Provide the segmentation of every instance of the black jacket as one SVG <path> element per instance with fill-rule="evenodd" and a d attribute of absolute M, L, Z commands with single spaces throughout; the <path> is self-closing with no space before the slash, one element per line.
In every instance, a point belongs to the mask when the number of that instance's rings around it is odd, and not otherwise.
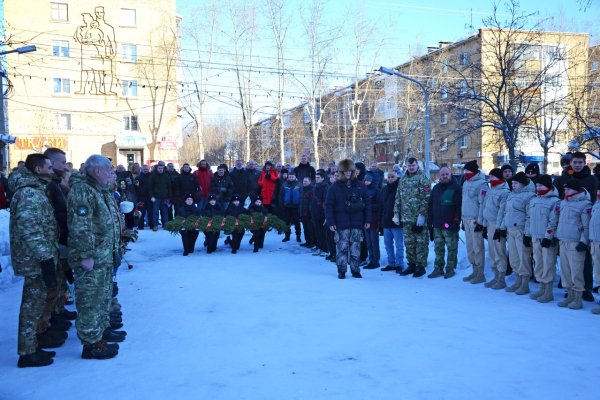
<path fill-rule="evenodd" d="M 248 181 L 248 195 L 251 197 L 255 195 L 260 194 L 260 187 L 258 183 L 261 173 L 261 171 L 256 169 L 252 170 L 248 169 L 246 170 L 246 174 Z"/>
<path fill-rule="evenodd" d="M 193 175 L 191 171 L 187 172 L 182 171 L 175 179 L 173 186 L 174 190 L 174 197 L 175 201 L 182 202 L 184 201 L 184 195 L 191 194 L 195 200 L 199 200 L 199 187 L 197 179 L 195 175 Z"/>
<path fill-rule="evenodd" d="M 177 216 L 181 217 L 186 218 L 192 215 L 200 215 L 200 213 L 198 209 L 195 204 L 189 205 L 184 203 L 181 207 L 177 207 Z"/>
<path fill-rule="evenodd" d="M 233 184 L 233 192 L 241 196 L 242 199 L 246 198 L 249 193 L 249 188 L 250 184 L 249 175 L 245 169 L 239 169 L 234 168 L 229 175 L 231 180 Z"/>
<path fill-rule="evenodd" d="M 220 204 L 216 203 L 214 206 L 209 203 L 207 203 L 202 211 L 202 215 L 208 217 L 222 216 L 224 215 L 224 211 Z"/>
<path fill-rule="evenodd" d="M 300 201 L 298 209 L 300 217 L 311 217 L 310 208 L 311 202 L 314 195 L 314 187 L 312 184 L 306 187 L 302 186 L 300 190 Z"/>
<path fill-rule="evenodd" d="M 379 202 L 380 206 L 380 223 L 383 228 L 391 229 L 392 228 L 398 228 L 402 227 L 402 223 L 399 225 L 394 224 L 392 220 L 394 213 L 395 201 L 399 180 L 396 180 L 394 183 L 388 184 L 381 189 Z"/>
<path fill-rule="evenodd" d="M 580 172 L 576 172 L 572 170 L 567 170 L 563 171 L 561 177 L 555 179 L 555 186 L 559 192 L 559 197 L 564 200 L 564 185 L 571 179 L 576 179 L 582 184 L 589 194 L 591 198 L 591 202 L 594 203 L 596 200 L 596 196 L 598 187 L 598 183 L 596 177 L 591 174 L 591 170 L 588 166 L 584 166 Z"/>
<path fill-rule="evenodd" d="M 226 217 L 227 216 L 232 216 L 236 218 L 237 218 L 242 214 L 249 214 L 249 212 L 241 203 L 237 206 L 235 206 L 232 201 L 228 206 L 225 212 Z"/>
<path fill-rule="evenodd" d="M 449 230 L 458 231 L 460 227 L 462 199 L 462 187 L 452 179 L 447 183 L 439 183 L 434 186 L 430 194 L 428 212 L 428 224 L 430 228 L 449 229 Z"/>
<path fill-rule="evenodd" d="M 67 214 L 67 200 L 65 195 L 60 187 L 60 183 L 61 179 L 55 176 L 47 186 L 46 193 L 54 209 L 59 229 L 59 244 L 67 246 L 68 233 Z"/>
<path fill-rule="evenodd" d="M 324 181 L 315 185 L 314 188 L 313 195 L 311 200 L 310 209 L 311 216 L 314 220 L 321 221 L 325 220 L 324 206 L 325 200 L 329 185 Z"/>
<path fill-rule="evenodd" d="M 352 229 L 363 229 L 365 224 L 371 222 L 371 204 L 364 184 L 355 179 L 351 179 L 349 187 L 346 181 L 340 180 L 332 184 L 327 194 L 325 204 L 325 213 L 328 227 L 335 226 L 337 230 Z M 358 207 L 360 203 L 362 207 Z"/>
<path fill-rule="evenodd" d="M 297 179 L 301 184 L 305 177 L 309 177 L 312 181 L 314 181 L 316 174 L 314 167 L 312 167 L 308 162 L 305 164 L 300 164 L 296 167 L 294 169 L 295 174 L 296 174 Z"/>
<path fill-rule="evenodd" d="M 137 192 L 139 198 L 147 198 L 151 197 L 150 194 L 150 183 L 149 181 L 152 174 L 151 173 L 143 174 L 145 173 L 140 173 L 135 180 L 136 184 Z"/>
<path fill-rule="evenodd" d="M 233 184 L 230 178 L 226 172 L 223 176 L 219 176 L 218 174 L 214 174 L 211 181 L 211 193 L 216 195 L 218 200 L 226 202 L 230 201 L 230 199 L 233 193 Z"/>

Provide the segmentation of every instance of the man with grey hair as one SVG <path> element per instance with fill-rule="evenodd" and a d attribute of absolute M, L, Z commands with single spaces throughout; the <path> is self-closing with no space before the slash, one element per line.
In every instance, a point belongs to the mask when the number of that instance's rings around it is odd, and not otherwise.
<path fill-rule="evenodd" d="M 258 184 L 258 179 L 260 178 L 261 172 L 260 170 L 256 169 L 256 164 L 254 160 L 249 160 L 246 166 L 247 175 L 248 183 L 248 194 L 251 200 L 257 195 L 260 194 L 260 188 Z"/>
<path fill-rule="evenodd" d="M 110 188 L 115 184 L 115 173 L 109 159 L 100 155 L 92 155 L 85 161 L 85 174 L 73 176 L 71 190 L 68 197 L 67 210 L 69 238 L 69 264 L 74 268 L 76 305 L 78 313 L 76 325 L 78 335 L 83 345 L 82 359 L 105 359 L 115 357 L 118 352 L 118 345 L 105 343 L 111 341 L 115 342 L 124 340 L 125 332 L 111 330 L 109 315 L 112 293 L 113 268 L 118 267 L 121 260 L 120 240 L 121 236 L 121 224 L 116 203 Z"/>

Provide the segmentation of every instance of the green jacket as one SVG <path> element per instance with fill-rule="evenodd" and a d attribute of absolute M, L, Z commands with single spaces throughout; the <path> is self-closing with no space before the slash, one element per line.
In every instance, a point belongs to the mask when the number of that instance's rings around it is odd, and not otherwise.
<path fill-rule="evenodd" d="M 92 178 L 86 175 L 81 174 L 71 177 L 70 182 L 72 186 L 69 193 L 67 206 L 69 237 L 68 241 L 69 247 L 69 264 L 75 267 L 79 267 L 82 260 L 90 257 L 94 257 L 94 265 L 113 266 L 114 254 L 120 254 L 121 226 L 117 205 L 112 192 L 107 188 L 103 188 Z"/>
<path fill-rule="evenodd" d="M 401 222 L 406 223 L 416 223 L 418 215 L 420 214 L 426 217 L 428 214 L 428 206 L 431 189 L 431 182 L 420 169 L 414 175 L 410 175 L 408 172 L 399 180 L 394 211 L 400 215 Z"/>
<path fill-rule="evenodd" d="M 12 265 L 16 275 L 25 276 L 36 276 L 41 274 L 40 262 L 51 258 L 58 259 L 58 243 L 59 231 L 53 207 L 46 194 L 46 188 L 51 178 L 35 175 L 24 167 L 13 173 L 12 183 L 15 191 L 11 203 L 9 228 Z"/>

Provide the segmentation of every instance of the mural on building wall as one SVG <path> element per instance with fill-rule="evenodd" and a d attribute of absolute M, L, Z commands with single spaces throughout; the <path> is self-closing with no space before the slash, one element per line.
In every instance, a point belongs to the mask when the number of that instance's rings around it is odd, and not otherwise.
<path fill-rule="evenodd" d="M 81 73 L 80 85 L 79 90 L 74 94 L 113 95 L 118 94 L 113 91 L 114 77 L 114 69 L 113 60 L 115 59 L 117 50 L 114 30 L 113 26 L 107 23 L 104 19 L 105 16 L 104 7 L 100 6 L 94 8 L 94 15 L 86 13 L 81 14 L 83 19 L 83 25 L 77 27 L 73 39 L 81 45 L 81 57 L 80 61 Z"/>

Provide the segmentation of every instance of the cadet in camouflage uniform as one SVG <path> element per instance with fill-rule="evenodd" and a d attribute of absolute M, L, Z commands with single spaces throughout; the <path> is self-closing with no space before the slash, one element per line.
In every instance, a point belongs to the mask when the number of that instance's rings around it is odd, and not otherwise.
<path fill-rule="evenodd" d="M 113 267 L 120 265 L 120 246 L 121 224 L 116 203 L 109 188 L 115 184 L 115 174 L 109 159 L 99 155 L 92 155 L 86 160 L 85 167 L 86 173 L 72 176 L 71 181 L 71 190 L 68 198 L 69 264 L 75 269 L 75 292 L 78 317 L 76 325 L 79 337 L 83 344 L 82 359 L 102 359 L 115 357 L 118 353 L 116 345 L 107 345 L 103 338 L 107 332 L 112 335 L 109 325 L 109 310 L 111 299 Z"/>
<path fill-rule="evenodd" d="M 18 170 L 11 181 L 15 192 L 12 198 L 10 216 L 10 237 L 11 257 L 15 275 L 24 276 L 22 299 L 19 317 L 18 352 L 19 356 L 18 367 L 34 367 L 52 364 L 55 352 L 46 352 L 38 348 L 36 333 L 38 324 L 42 314 L 48 290 L 56 288 L 57 282 L 55 269 L 58 256 L 58 228 L 54 214 L 54 210 L 47 197 L 45 191 L 52 174 L 51 161 L 42 154 L 30 154 L 26 160 L 25 167 Z"/>
<path fill-rule="evenodd" d="M 416 158 L 409 158 L 407 161 L 407 173 L 399 180 L 398 191 L 396 197 L 395 214 L 393 220 L 398 226 L 400 221 L 403 223 L 405 235 L 404 240 L 408 264 L 408 268 L 400 274 L 404 276 L 411 274 L 415 277 L 419 277 L 425 274 L 425 268 L 427 264 L 428 253 L 429 237 L 426 227 L 426 217 L 428 213 L 428 207 L 431 188 L 431 182 L 419 168 Z"/>

